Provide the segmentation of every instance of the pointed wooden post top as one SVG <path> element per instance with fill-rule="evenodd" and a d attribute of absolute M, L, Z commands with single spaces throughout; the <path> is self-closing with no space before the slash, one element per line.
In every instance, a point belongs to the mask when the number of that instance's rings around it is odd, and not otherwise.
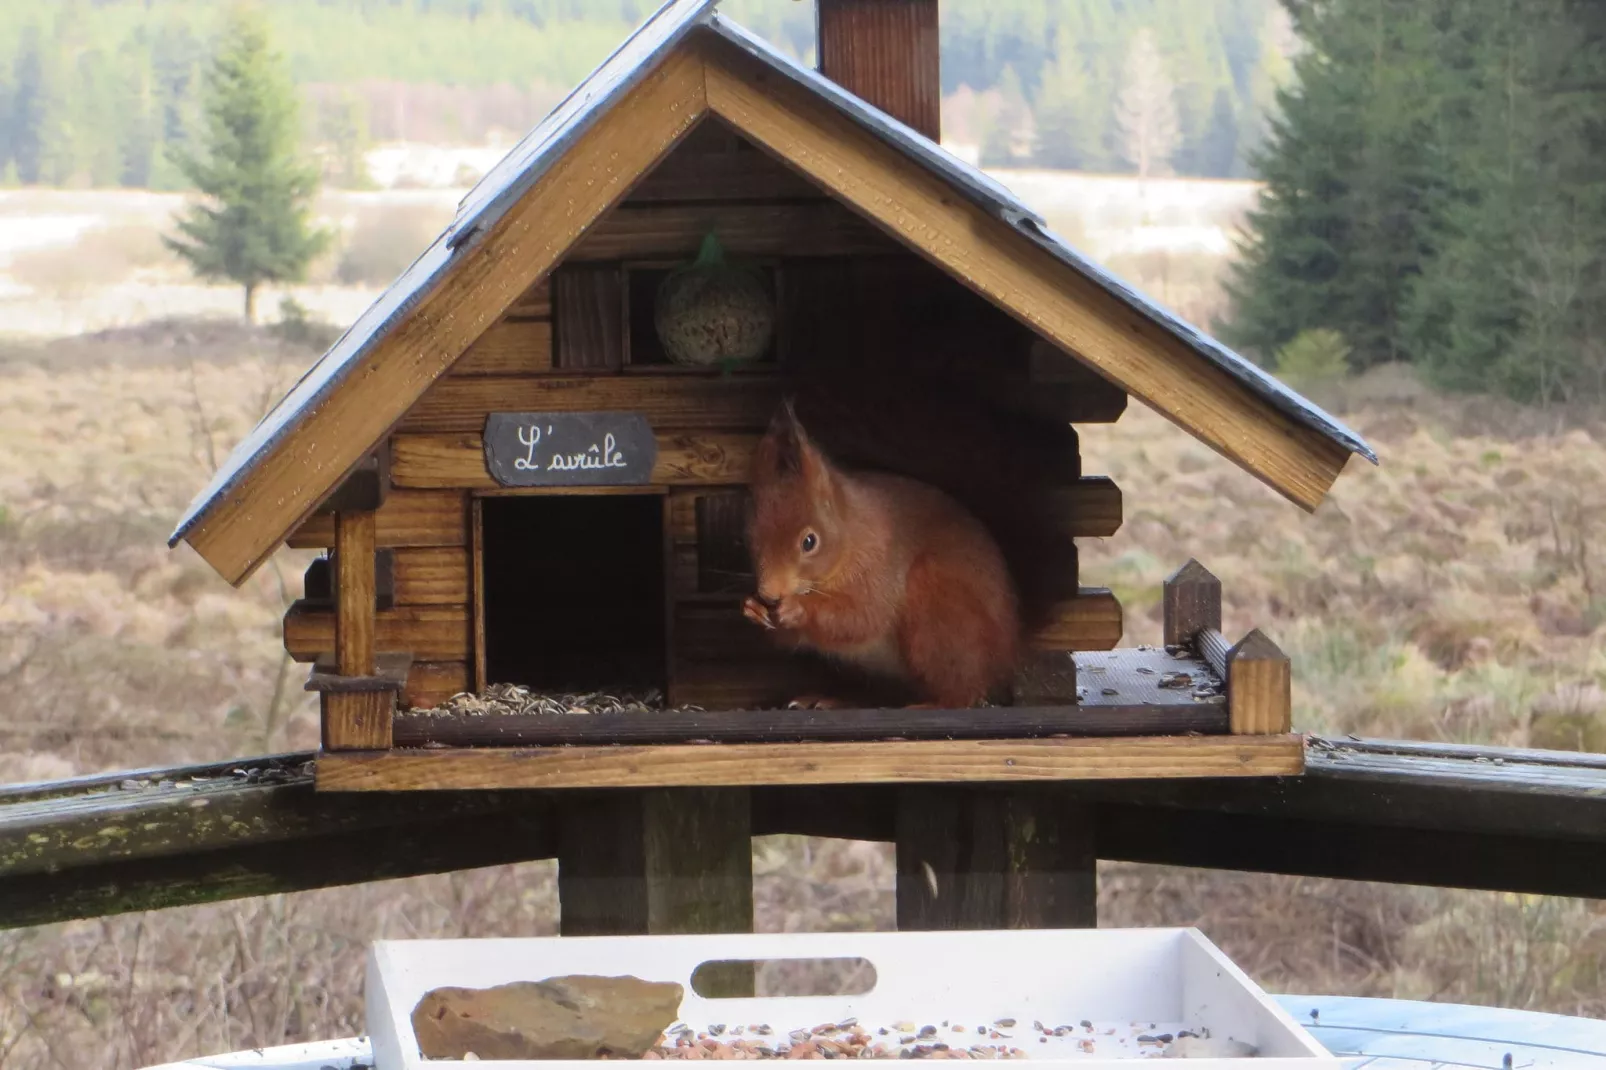
<path fill-rule="evenodd" d="M 1272 640 L 1256 628 L 1250 632 L 1227 653 L 1227 685 L 1230 725 L 1233 734 L 1285 734 L 1291 731 L 1291 666 L 1289 658 Z"/>
<path fill-rule="evenodd" d="M 1252 630 L 1233 646 L 1228 656 L 1229 661 L 1288 661 L 1288 657 L 1275 642 L 1263 633 L 1259 628 Z"/>
<path fill-rule="evenodd" d="M 1165 646 L 1180 646 L 1190 644 L 1200 632 L 1207 629 L 1221 630 L 1221 582 L 1195 559 L 1190 559 L 1163 582 L 1163 629 Z"/>

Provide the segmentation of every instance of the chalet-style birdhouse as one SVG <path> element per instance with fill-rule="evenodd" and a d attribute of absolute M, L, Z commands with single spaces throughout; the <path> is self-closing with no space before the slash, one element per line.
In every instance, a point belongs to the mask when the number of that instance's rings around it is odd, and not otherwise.
<path fill-rule="evenodd" d="M 1118 534 L 1122 494 L 1110 480 L 1080 471 L 1075 426 L 1116 421 L 1132 396 L 1307 510 L 1317 507 L 1353 452 L 1376 459 L 1357 436 L 1244 360 L 1118 282 L 1048 232 L 1029 206 L 939 146 L 936 0 L 819 0 L 821 71 L 803 68 L 717 14 L 715 0 L 671 0 L 471 190 L 453 222 L 238 447 L 174 532 L 236 585 L 282 545 L 326 549 L 285 621 L 285 642 L 324 704 L 320 787 L 354 789 L 1286 774 L 1302 769 L 1301 741 L 1290 733 L 1288 661 L 1257 631 L 1235 646 L 1220 635 L 1220 585 L 1192 562 L 1167 585 L 1166 649 L 1120 650 L 1122 610 L 1110 592 L 1079 583 L 1074 539 Z M 789 698 L 821 684 L 831 667 L 779 648 L 741 613 L 754 582 L 743 522 L 753 449 L 785 398 L 796 397 L 799 417 L 832 457 L 936 482 L 966 467 L 974 500 L 1032 507 L 1059 535 L 1034 544 L 1041 568 L 1023 594 L 1039 608 L 1009 701 L 981 709 L 786 710 Z M 586 716 L 565 711 L 600 693 L 632 700 Z M 778 762 L 764 748 L 797 747 Z"/>

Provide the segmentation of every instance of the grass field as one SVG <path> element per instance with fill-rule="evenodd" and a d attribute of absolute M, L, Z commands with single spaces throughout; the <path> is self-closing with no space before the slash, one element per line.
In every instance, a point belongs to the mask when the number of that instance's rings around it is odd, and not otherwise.
<path fill-rule="evenodd" d="M 1295 658 L 1297 727 L 1325 732 L 1606 749 L 1605 552 L 1592 539 L 1606 515 L 1606 444 L 1587 414 L 1539 413 L 1489 401 L 1436 399 L 1406 376 L 1386 372 L 1344 386 L 1334 402 L 1383 455 L 1380 469 L 1356 460 L 1325 507 L 1308 517 L 1143 408 L 1083 436 L 1086 469 L 1113 475 L 1125 490 L 1127 519 L 1118 537 L 1083 547 L 1087 579 L 1114 587 L 1127 609 L 1127 643 L 1157 640 L 1160 579 L 1191 555 L 1223 578 L 1229 632 L 1261 625 Z M 278 623 L 309 555 L 287 551 L 236 592 L 187 551 L 163 548 L 172 523 L 225 451 L 315 356 L 318 347 L 218 321 L 182 319 L 0 347 L 0 782 L 313 746 L 314 710 L 283 656 Z M 0 1068 L 136 1067 L 169 1058 L 361 1032 L 361 957 L 377 936 L 552 933 L 555 925 L 554 868 L 528 865 L 0 933 Z M 1397 995 L 1606 1015 L 1606 915 L 1596 903 L 1118 865 L 1101 870 L 1104 924 L 1196 923 L 1271 990 Z M 760 926 L 768 930 L 886 928 L 892 921 L 892 858 L 883 846 L 775 837 L 755 844 Z"/>

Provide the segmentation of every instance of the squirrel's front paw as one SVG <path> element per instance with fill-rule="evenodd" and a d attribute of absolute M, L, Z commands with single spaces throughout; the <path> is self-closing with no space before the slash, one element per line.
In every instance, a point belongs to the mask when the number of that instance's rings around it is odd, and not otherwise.
<path fill-rule="evenodd" d="M 786 595 L 779 600 L 771 611 L 771 618 L 779 627 L 789 629 L 798 627 L 802 625 L 806 615 L 799 596 L 793 595 Z"/>
<path fill-rule="evenodd" d="M 776 627 L 768 608 L 756 598 L 748 596 L 743 603 L 743 612 L 745 617 L 768 630 L 772 630 Z"/>

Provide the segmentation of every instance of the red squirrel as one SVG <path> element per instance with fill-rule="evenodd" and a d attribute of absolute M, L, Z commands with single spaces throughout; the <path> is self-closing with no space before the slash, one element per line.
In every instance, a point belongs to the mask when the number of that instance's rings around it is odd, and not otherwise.
<path fill-rule="evenodd" d="M 786 643 L 813 650 L 875 675 L 900 681 L 930 708 L 962 708 L 983 704 L 1013 676 L 1021 641 L 1021 621 L 1015 585 L 998 545 L 980 521 L 946 493 L 926 483 L 884 472 L 847 470 L 833 463 L 811 440 L 788 402 L 772 423 L 755 452 L 748 536 L 757 582 L 757 596 L 745 599 L 744 614 Z M 840 704 L 827 698 L 800 698 L 791 704 L 822 707 Z"/>

